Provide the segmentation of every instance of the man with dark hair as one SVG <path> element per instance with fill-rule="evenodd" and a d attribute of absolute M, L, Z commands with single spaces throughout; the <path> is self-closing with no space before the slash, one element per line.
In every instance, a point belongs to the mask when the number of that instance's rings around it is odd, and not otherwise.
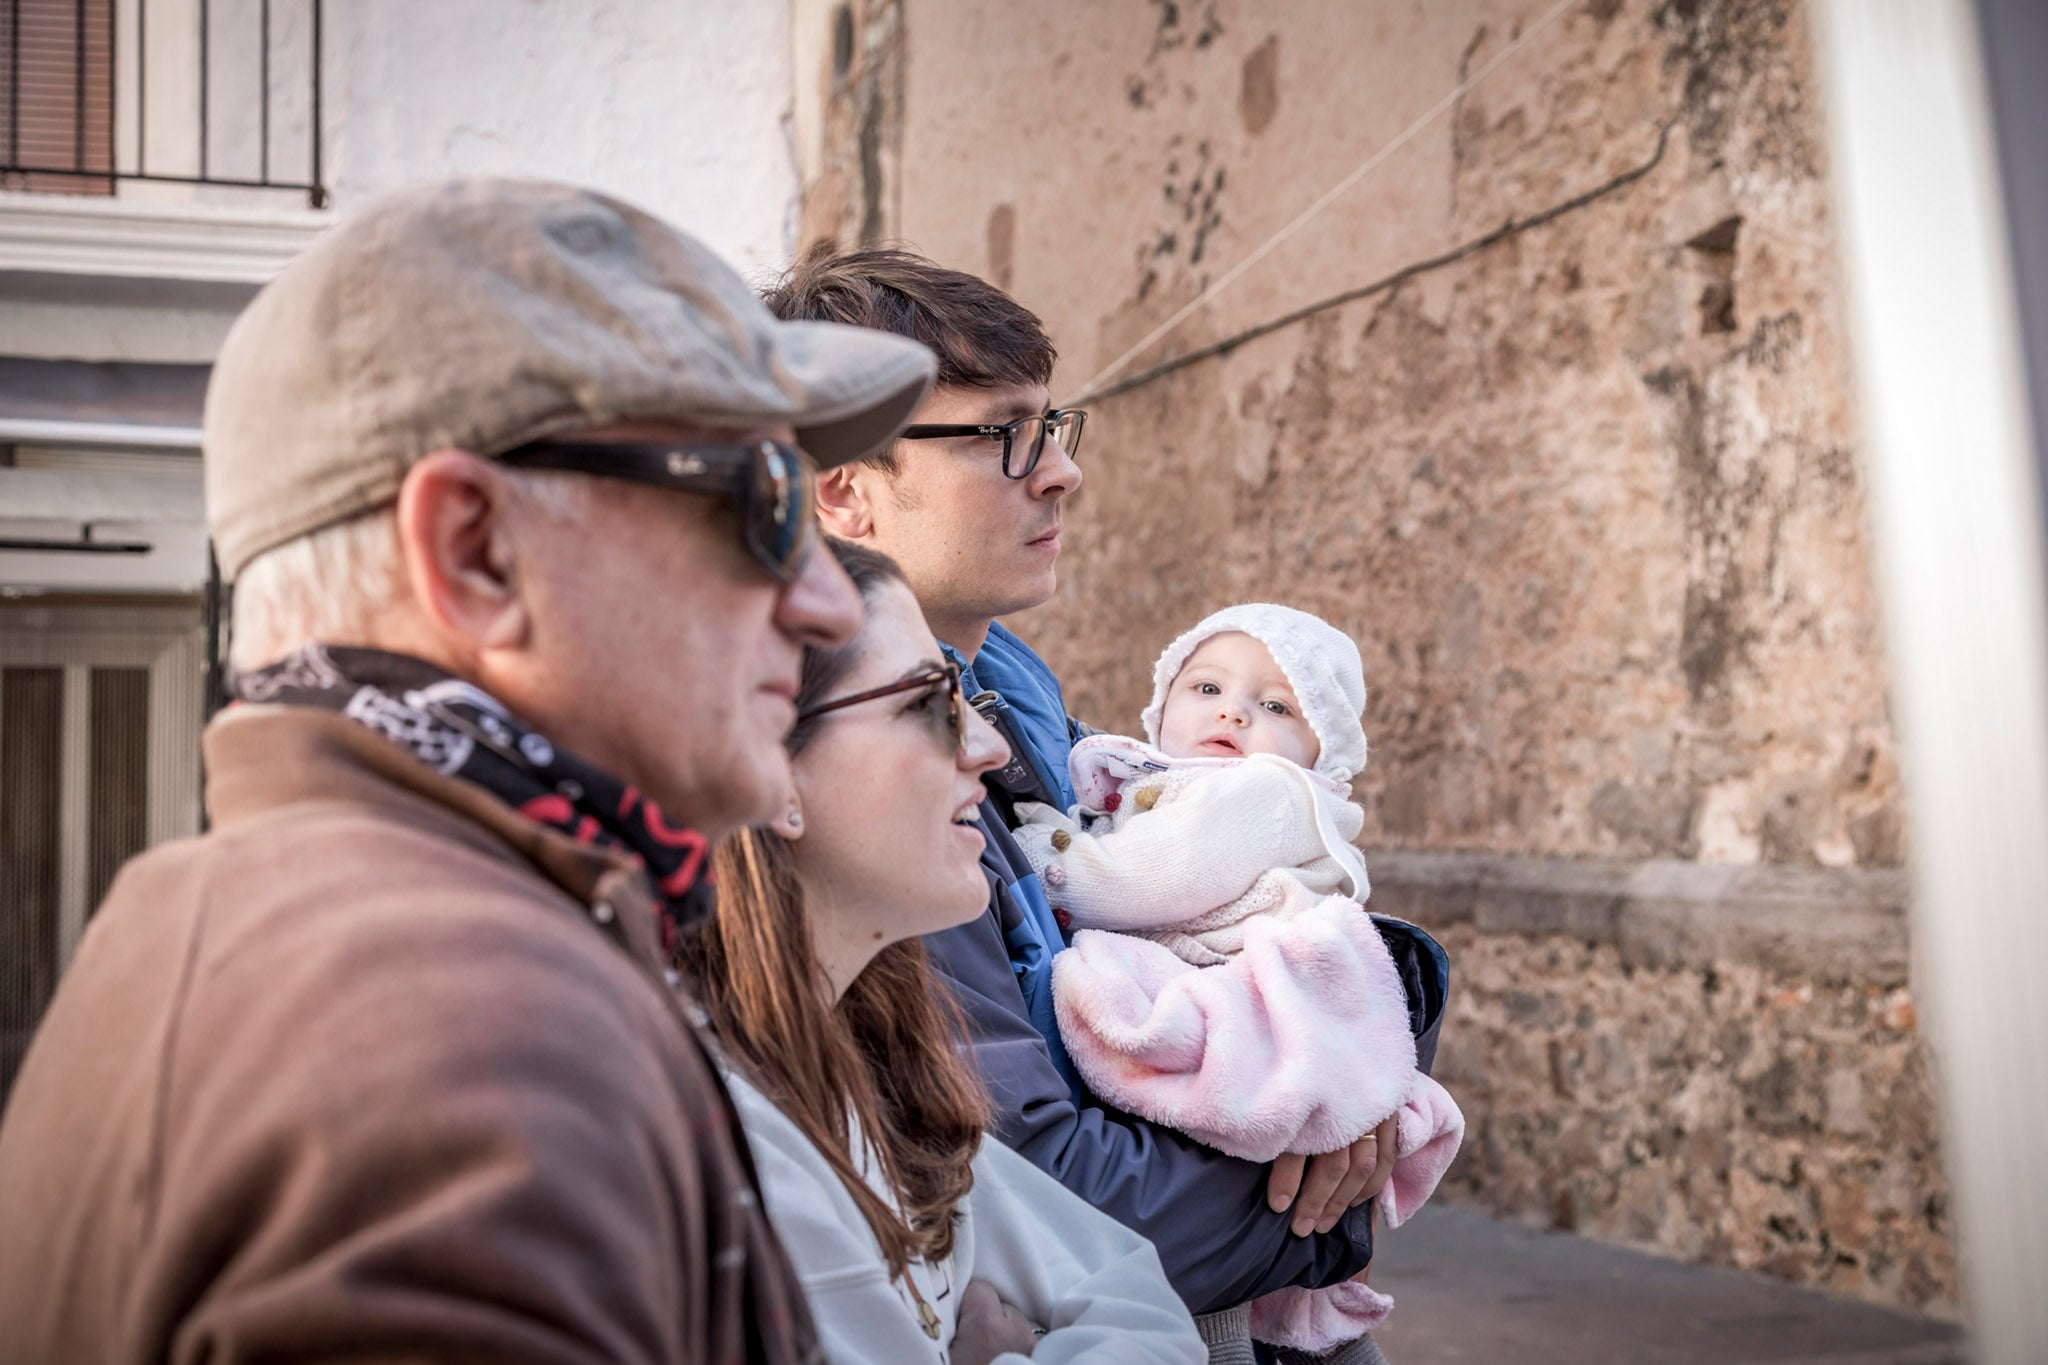
<path fill-rule="evenodd" d="M 1015 755 L 983 809 L 992 903 L 980 921 L 926 939 L 934 961 L 969 1013 L 978 1063 L 996 1101 L 996 1132 L 1071 1188 L 1155 1241 L 1168 1275 L 1195 1313 L 1222 1313 L 1274 1288 L 1331 1284 L 1361 1270 L 1372 1254 L 1368 1198 L 1384 1184 L 1391 1163 L 1373 1169 L 1371 1139 L 1309 1161 L 1287 1157 L 1267 1168 L 1224 1156 L 1174 1131 L 1114 1110 L 1091 1095 L 1066 1056 L 1052 1011 L 1050 959 L 1064 944 L 1061 927 L 1004 824 L 1011 797 L 1074 805 L 1066 758 L 1077 734 L 1052 671 L 996 618 L 1048 601 L 1055 589 L 1064 499 L 1082 483 L 1077 455 L 1086 414 L 1050 408 L 1048 386 L 1057 353 L 1037 317 L 987 282 L 898 249 L 879 248 L 834 255 L 827 247 L 806 255 L 766 297 L 771 310 L 786 320 L 830 321 L 875 328 L 918 340 L 938 355 L 938 381 L 890 451 L 827 472 L 820 480 L 820 519 L 832 533 L 881 548 L 901 562 L 937 637 L 963 667 L 963 685 L 1011 741 Z M 1448 963 L 1425 935 L 1386 930 L 1416 994 L 1411 1011 L 1425 1068 L 1432 1056 Z M 1243 1325 L 1221 1320 L 1203 1325 L 1219 1342 Z"/>
<path fill-rule="evenodd" d="M 814 253 L 766 297 L 771 310 L 786 318 L 840 322 L 883 330 L 921 341 L 939 357 L 938 385 L 915 415 L 916 436 L 821 484 L 834 533 L 880 547 L 903 565 L 937 637 L 970 659 L 978 658 L 996 618 L 1043 603 L 1055 589 L 1061 500 L 1082 481 L 1071 455 L 1078 418 L 1056 433 L 1069 439 L 1041 439 L 1055 351 L 1035 316 L 984 282 L 899 250 L 877 249 L 833 260 Z M 1015 440 L 997 428 L 1023 422 Z M 1023 467 L 1034 448 L 1041 453 L 1031 468 Z M 997 640 L 1015 639 L 996 626 Z"/>

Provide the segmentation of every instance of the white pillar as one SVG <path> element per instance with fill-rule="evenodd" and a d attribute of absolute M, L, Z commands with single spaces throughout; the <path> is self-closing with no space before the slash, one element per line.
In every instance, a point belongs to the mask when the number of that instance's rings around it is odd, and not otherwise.
<path fill-rule="evenodd" d="M 1915 890 L 1915 941 L 1944 1102 L 1943 1141 L 1955 1189 L 1959 1249 L 1977 1359 L 1996 1365 L 2048 1362 L 2048 989 L 2048 624 L 2041 491 L 2036 485 L 2008 244 L 1978 33 L 1969 0 L 1821 0 L 1822 66 L 1832 113 L 1832 145 L 1892 679 L 1904 751 Z"/>

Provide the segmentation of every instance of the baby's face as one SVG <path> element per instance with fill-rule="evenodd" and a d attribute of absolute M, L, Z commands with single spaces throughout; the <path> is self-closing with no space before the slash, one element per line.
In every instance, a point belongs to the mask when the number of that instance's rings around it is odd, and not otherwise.
<path fill-rule="evenodd" d="M 1209 637 L 1193 652 L 1167 691 L 1160 723 L 1160 749 L 1171 757 L 1239 757 L 1260 753 L 1277 755 L 1312 769 L 1321 749 L 1283 672 L 1262 643 L 1243 632 L 1228 632 Z"/>

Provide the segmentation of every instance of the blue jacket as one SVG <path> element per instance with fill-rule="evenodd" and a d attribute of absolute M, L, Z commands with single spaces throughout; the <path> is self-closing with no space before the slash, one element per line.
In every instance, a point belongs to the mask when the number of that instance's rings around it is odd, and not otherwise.
<path fill-rule="evenodd" d="M 1357 1208 L 1329 1234 L 1294 1237 L 1286 1214 L 1273 1214 L 1264 1201 L 1269 1167 L 1228 1157 L 1167 1128 L 1117 1110 L 1093 1096 L 1072 1070 L 1052 1014 L 1051 958 L 1065 943 L 1034 873 L 1010 836 L 993 801 L 983 803 L 982 824 L 989 843 L 981 861 L 990 886 L 990 906 L 978 920 L 924 939 L 934 964 L 965 1010 L 978 1066 L 994 1100 L 996 1134 L 1080 1196 L 1154 1241 L 1169 1279 L 1194 1312 L 1219 1311 L 1281 1286 L 1327 1286 L 1358 1272 L 1372 1255 L 1369 1211 Z M 1060 782 L 1063 803 L 1072 804 L 1066 761 L 1073 737 L 1056 677 L 1028 647 L 998 624 L 971 665 L 962 667 L 964 692 L 996 691 L 1004 698 L 1042 776 Z M 1410 988 L 1411 1019 L 1425 1070 L 1432 1059 L 1448 981 L 1448 959 L 1432 939 L 1413 927 L 1379 917 L 1379 925 Z"/>

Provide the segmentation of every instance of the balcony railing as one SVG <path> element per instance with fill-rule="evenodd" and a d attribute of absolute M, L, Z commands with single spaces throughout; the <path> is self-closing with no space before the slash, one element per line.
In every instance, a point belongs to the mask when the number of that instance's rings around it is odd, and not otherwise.
<path fill-rule="evenodd" d="M 0 188 L 55 193 L 110 195 L 124 182 L 293 191 L 317 209 L 326 205 L 321 146 L 323 0 L 0 0 Z"/>

